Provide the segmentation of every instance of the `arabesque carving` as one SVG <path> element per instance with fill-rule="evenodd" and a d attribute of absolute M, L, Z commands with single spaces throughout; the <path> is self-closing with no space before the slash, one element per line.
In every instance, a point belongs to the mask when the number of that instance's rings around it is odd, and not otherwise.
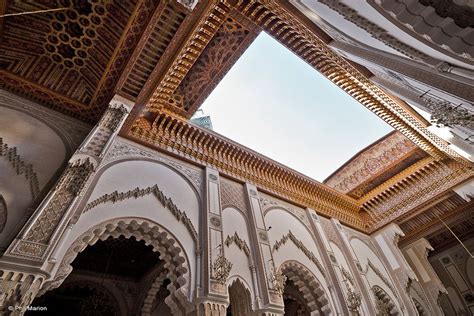
<path fill-rule="evenodd" d="M 278 251 L 283 245 L 287 243 L 288 240 L 291 240 L 297 247 L 299 249 L 316 265 L 318 269 L 325 278 L 326 278 L 326 272 L 324 268 L 317 258 L 316 257 L 313 252 L 308 249 L 301 240 L 297 239 L 291 231 L 290 229 L 289 232 L 285 235 L 283 235 L 281 239 L 275 242 L 272 249 L 273 252 Z"/>
<path fill-rule="evenodd" d="M 39 193 L 40 189 L 37 175 L 32 166 L 34 165 L 25 163 L 18 153 L 16 147 L 10 147 L 4 142 L 2 137 L 0 137 L 0 156 L 4 157 L 11 165 L 15 171 L 17 175 L 24 176 L 28 181 L 30 185 L 30 190 L 33 200 Z"/>
<path fill-rule="evenodd" d="M 227 247 L 234 243 L 238 246 L 237 247 L 245 253 L 247 257 L 250 257 L 250 249 L 246 241 L 240 238 L 236 231 L 235 233 L 234 231 L 234 235 L 228 235 L 225 240 L 224 243 Z"/>
<path fill-rule="evenodd" d="M 88 181 L 94 170 L 94 166 L 87 158 L 85 161 L 77 160 L 69 164 L 57 184 L 53 191 L 53 195 L 50 201 L 41 212 L 31 228 L 29 229 L 24 238 L 25 241 L 47 244 L 64 214 L 82 190 L 86 182 Z M 20 249 L 19 245 L 16 249 Z"/>
<path fill-rule="evenodd" d="M 112 204 L 129 199 L 137 199 L 149 195 L 155 196 L 162 206 L 171 211 L 175 218 L 185 226 L 193 239 L 197 244 L 198 240 L 198 234 L 192 222 L 186 214 L 186 212 L 180 210 L 174 203 L 171 198 L 167 197 L 159 188 L 157 184 L 153 186 L 142 189 L 138 188 L 124 192 L 115 191 L 111 193 L 103 195 L 87 204 L 82 212 L 84 213 L 96 207 L 101 204 L 112 203 Z"/>

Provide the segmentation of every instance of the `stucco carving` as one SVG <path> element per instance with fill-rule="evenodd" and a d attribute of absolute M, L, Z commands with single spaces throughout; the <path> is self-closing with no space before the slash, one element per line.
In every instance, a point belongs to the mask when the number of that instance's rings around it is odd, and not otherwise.
<path fill-rule="evenodd" d="M 290 229 L 287 234 L 283 235 L 281 239 L 275 242 L 273 246 L 272 251 L 277 251 L 285 244 L 290 240 L 297 246 L 297 248 L 301 250 L 306 256 L 309 259 L 316 265 L 318 269 L 325 278 L 326 278 L 326 273 L 324 268 L 317 258 L 316 257 L 313 252 L 308 249 L 301 240 L 297 239 L 291 231 Z"/>
<path fill-rule="evenodd" d="M 0 156 L 7 160 L 15 171 L 17 175 L 25 177 L 28 181 L 30 185 L 30 189 L 31 195 L 33 199 L 38 195 L 40 190 L 37 175 L 33 168 L 33 164 L 27 164 L 20 156 L 17 152 L 17 147 L 9 147 L 4 141 L 2 137 L 0 137 Z"/>
<path fill-rule="evenodd" d="M 329 300 L 323 288 L 313 273 L 303 265 L 295 261 L 289 261 L 280 265 L 279 269 L 287 279 L 293 281 L 293 282 L 301 293 L 306 293 L 305 297 L 308 302 L 308 306 L 311 311 L 315 311 L 319 308 L 324 314 L 331 314 L 331 310 Z"/>
<path fill-rule="evenodd" d="M 71 244 L 63 257 L 60 265 L 54 276 L 44 284 L 39 294 L 40 295 L 59 286 L 73 270 L 71 264 L 80 251 L 81 253 L 87 246 L 92 245 L 99 239 L 105 240 L 111 236 L 116 238 L 122 235 L 126 238 L 135 237 L 138 241 L 143 240 L 145 244 L 153 246 L 153 250 L 160 253 L 160 258 L 165 261 L 165 268 L 173 273 L 172 283 L 176 289 L 181 288 L 183 285 L 186 292 L 188 288 L 184 286 L 190 281 L 189 276 L 190 268 L 184 251 L 181 247 L 179 242 L 165 229 L 159 225 L 153 222 L 139 218 L 119 218 L 103 222 L 91 228 L 84 233 Z"/>
<path fill-rule="evenodd" d="M 185 211 L 181 211 L 174 203 L 171 198 L 166 197 L 159 188 L 157 184 L 153 186 L 142 189 L 138 188 L 124 192 L 120 192 L 115 191 L 104 195 L 88 203 L 83 210 L 84 213 L 96 207 L 101 204 L 112 203 L 112 204 L 132 198 L 137 199 L 149 195 L 155 196 L 160 203 L 172 213 L 179 222 L 182 222 L 196 243 L 198 242 L 198 235 L 194 226 Z"/>
<path fill-rule="evenodd" d="M 376 303 L 377 315 L 395 315 L 399 314 L 397 308 L 395 304 L 387 293 L 380 287 L 376 285 L 371 288 L 371 289 L 376 299 Z"/>
<path fill-rule="evenodd" d="M 78 160 L 69 164 L 55 187 L 52 199 L 41 212 L 36 220 L 26 234 L 24 240 L 32 242 L 47 244 L 64 214 L 83 188 L 86 182 L 92 174 L 94 167 L 92 163 L 87 159 L 83 161 Z M 14 249 L 18 250 L 19 246 Z"/>
<path fill-rule="evenodd" d="M 245 200 L 245 197 L 243 185 L 233 182 L 222 177 L 220 182 L 221 194 L 221 198 L 223 209 L 228 206 L 233 206 L 237 208 L 246 214 L 247 208 Z"/>
<path fill-rule="evenodd" d="M 226 258 L 225 257 L 223 249 L 221 244 L 219 252 L 213 263 L 212 261 L 211 268 L 211 274 L 212 278 L 216 280 L 218 283 L 222 285 L 226 284 L 228 278 L 233 265 L 230 261 Z"/>
<path fill-rule="evenodd" d="M 234 231 L 234 235 L 228 235 L 225 240 L 224 243 L 227 247 L 234 243 L 238 246 L 237 247 L 245 253 L 247 257 L 250 257 L 250 249 L 246 241 L 240 238 L 236 231 L 235 233 Z"/>
<path fill-rule="evenodd" d="M 272 285 L 272 289 L 277 293 L 282 296 L 285 288 L 285 284 L 287 280 L 287 276 L 283 275 L 283 274 L 279 268 L 278 270 L 274 270 L 270 278 L 270 284 Z"/>
<path fill-rule="evenodd" d="M 0 269 L 0 315 L 20 315 L 20 313 L 24 313 L 27 306 L 30 305 L 36 295 L 44 280 L 43 276 L 29 273 L 22 273 L 22 272 Z M 12 314 L 10 307 L 15 307 Z"/>

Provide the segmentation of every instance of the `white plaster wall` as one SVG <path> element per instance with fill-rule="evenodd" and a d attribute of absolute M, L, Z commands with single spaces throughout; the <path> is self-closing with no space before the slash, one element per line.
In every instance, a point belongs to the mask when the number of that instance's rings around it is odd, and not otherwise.
<path fill-rule="evenodd" d="M 99 175 L 99 179 L 93 188 L 92 192 L 87 200 L 92 201 L 101 196 L 115 191 L 124 192 L 138 187 L 142 189 L 157 184 L 160 189 L 166 196 L 172 198 L 173 202 L 192 220 L 195 230 L 199 233 L 199 198 L 189 183 L 176 171 L 165 165 L 156 162 L 137 160 L 119 162 L 111 166 Z M 164 207 L 152 193 L 137 199 L 132 197 L 123 201 L 111 202 L 99 205 L 82 214 L 78 221 L 74 226 L 59 250 L 58 254 L 59 262 L 74 241 L 85 232 L 96 225 L 113 219 L 130 217 L 147 219 L 159 225 L 171 233 L 184 249 L 191 271 L 189 288 L 194 290 L 196 261 L 195 253 L 196 245 L 185 225 L 177 220 L 170 210 Z"/>
<path fill-rule="evenodd" d="M 365 242 L 358 238 L 354 237 L 350 239 L 350 245 L 353 249 L 355 253 L 357 258 L 364 269 L 367 269 L 369 259 L 372 263 L 392 285 L 395 289 L 395 285 L 391 279 L 390 275 L 382 262 L 379 258 L 379 255 L 370 248 Z M 392 301 L 397 307 L 400 312 L 401 308 L 398 299 L 392 291 L 372 269 L 368 267 L 368 271 L 366 276 L 371 288 L 376 285 L 383 289 L 390 297 Z"/>
<path fill-rule="evenodd" d="M 233 264 L 227 284 L 231 285 L 235 278 L 239 277 L 249 290 L 251 294 L 251 297 L 254 297 L 254 291 L 252 285 L 252 275 L 249 267 L 250 263 L 250 257 L 247 257 L 245 253 L 233 242 L 230 247 L 224 246 L 225 255 Z M 243 214 L 238 209 L 231 207 L 227 207 L 222 212 L 223 236 L 225 241 L 228 236 L 233 236 L 236 231 L 238 236 L 247 243 L 249 250 L 251 246 L 247 222 Z"/>
<path fill-rule="evenodd" d="M 40 187 L 44 186 L 65 159 L 66 152 L 64 143 L 53 129 L 34 117 L 22 112 L 6 107 L 0 107 L 0 135 L 10 147 L 14 146 L 18 148 L 18 153 L 25 162 L 33 164 L 35 172 L 37 173 Z"/>
<path fill-rule="evenodd" d="M 199 223 L 199 202 L 196 194 L 187 180 L 176 171 L 166 165 L 154 161 L 138 160 L 131 160 L 116 164 L 105 170 L 101 176 L 88 200 L 90 202 L 104 195 L 115 191 L 124 192 L 138 188 L 142 189 L 153 186 L 157 184 L 160 189 L 165 195 L 173 200 L 180 210 L 185 211 L 197 230 Z"/>
<path fill-rule="evenodd" d="M 289 230 L 311 251 L 321 264 L 323 264 L 319 251 L 307 227 L 297 218 L 282 208 L 275 208 L 268 211 L 265 216 L 266 227 L 273 227 L 268 231 L 268 235 L 271 247 L 285 235 L 287 234 Z M 332 310 L 334 310 L 334 304 L 331 299 L 325 278 L 315 264 L 289 239 L 285 244 L 278 249 L 278 251 L 273 252 L 273 257 L 276 268 L 286 261 L 296 261 L 302 264 L 310 270 L 314 274 L 326 293 L 326 296 L 331 303 Z"/>
<path fill-rule="evenodd" d="M 66 148 L 64 143 L 58 134 L 49 126 L 34 117 L 23 112 L 6 107 L 0 105 L 0 136 L 3 140 L 10 148 L 17 147 L 17 153 L 25 164 L 32 164 L 34 171 L 37 175 L 40 190 L 49 182 L 57 170 L 63 163 L 66 158 Z M 0 157 L 0 193 L 4 197 L 7 207 L 7 221 L 3 231 L 0 234 L 0 249 L 8 246 L 9 241 L 16 235 L 31 212 L 27 212 L 27 208 L 31 205 L 33 198 L 30 187 L 30 181 L 23 175 L 17 175 L 15 170 L 6 157 Z"/>

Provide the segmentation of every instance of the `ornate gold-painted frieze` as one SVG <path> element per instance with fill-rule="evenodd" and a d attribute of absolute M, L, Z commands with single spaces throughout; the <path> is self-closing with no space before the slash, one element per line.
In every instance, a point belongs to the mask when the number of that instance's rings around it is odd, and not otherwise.
<path fill-rule="evenodd" d="M 358 214 L 360 206 L 355 200 L 337 191 L 267 158 L 217 134 L 189 123 L 183 119 L 161 112 L 151 123 L 142 118 L 129 133 L 135 140 L 144 142 L 158 149 L 203 165 L 211 165 L 222 173 L 241 180 L 255 183 L 262 189 L 282 198 L 303 206 L 311 208 L 328 217 L 336 217 L 346 224 L 358 229 L 363 229 L 362 222 Z"/>
<path fill-rule="evenodd" d="M 191 33 L 183 47 L 179 51 L 165 74 L 157 86 L 153 94 L 146 107 L 150 111 L 160 110 L 164 108 L 169 108 L 174 111 L 178 110 L 169 103 L 173 98 L 173 94 L 205 48 L 209 43 L 225 20 L 230 10 L 230 6 L 222 1 L 214 1 L 209 2 L 199 24 Z M 179 115 L 185 116 L 184 111 L 177 111 Z"/>

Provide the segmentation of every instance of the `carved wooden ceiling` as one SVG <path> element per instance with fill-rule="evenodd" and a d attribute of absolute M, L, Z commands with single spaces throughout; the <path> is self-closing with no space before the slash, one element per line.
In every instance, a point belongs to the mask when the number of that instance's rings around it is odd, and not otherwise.
<path fill-rule="evenodd" d="M 434 248 L 436 252 L 441 251 L 457 242 L 456 238 L 452 234 L 442 221 L 462 240 L 466 240 L 474 235 L 474 199 L 470 201 L 466 201 L 456 193 L 449 191 L 444 194 L 435 201 L 412 212 L 411 216 L 405 216 L 397 220 L 400 227 L 405 234 L 400 240 L 400 245 L 404 246 L 413 242 L 420 238 L 426 238 Z"/>
<path fill-rule="evenodd" d="M 24 15 L 8 16 L 2 19 L 2 28 L 0 46 L 0 83 L 1 87 L 11 90 L 59 111 L 88 122 L 93 122 L 98 119 L 113 95 L 116 83 L 142 33 L 159 1 L 147 0 L 111 1 L 88 0 L 14 1 L 6 1 L 6 14 L 61 8 L 65 10 Z"/>
<path fill-rule="evenodd" d="M 98 119 L 114 94 L 118 93 L 134 101 L 135 105 L 120 135 L 202 165 L 211 165 L 234 178 L 253 181 L 267 191 L 306 207 L 312 206 L 324 215 L 338 218 L 343 222 L 360 230 L 373 231 L 443 192 L 473 176 L 472 167 L 449 148 L 445 142 L 427 130 L 424 124 L 366 78 L 366 74 L 361 67 L 340 57 L 326 45 L 332 39 L 284 0 L 254 1 L 223 0 L 200 1 L 192 11 L 175 0 L 144 0 L 122 1 L 77 0 L 21 1 L 9 0 L 0 13 L 15 13 L 53 8 L 67 8 L 61 11 L 6 17 L 0 23 L 0 86 L 91 124 Z M 262 29 L 268 33 L 397 130 L 381 146 L 380 155 L 366 161 L 364 169 L 369 174 L 348 173 L 349 182 L 339 182 L 338 192 L 211 132 L 196 128 L 185 122 L 198 108 Z"/>

